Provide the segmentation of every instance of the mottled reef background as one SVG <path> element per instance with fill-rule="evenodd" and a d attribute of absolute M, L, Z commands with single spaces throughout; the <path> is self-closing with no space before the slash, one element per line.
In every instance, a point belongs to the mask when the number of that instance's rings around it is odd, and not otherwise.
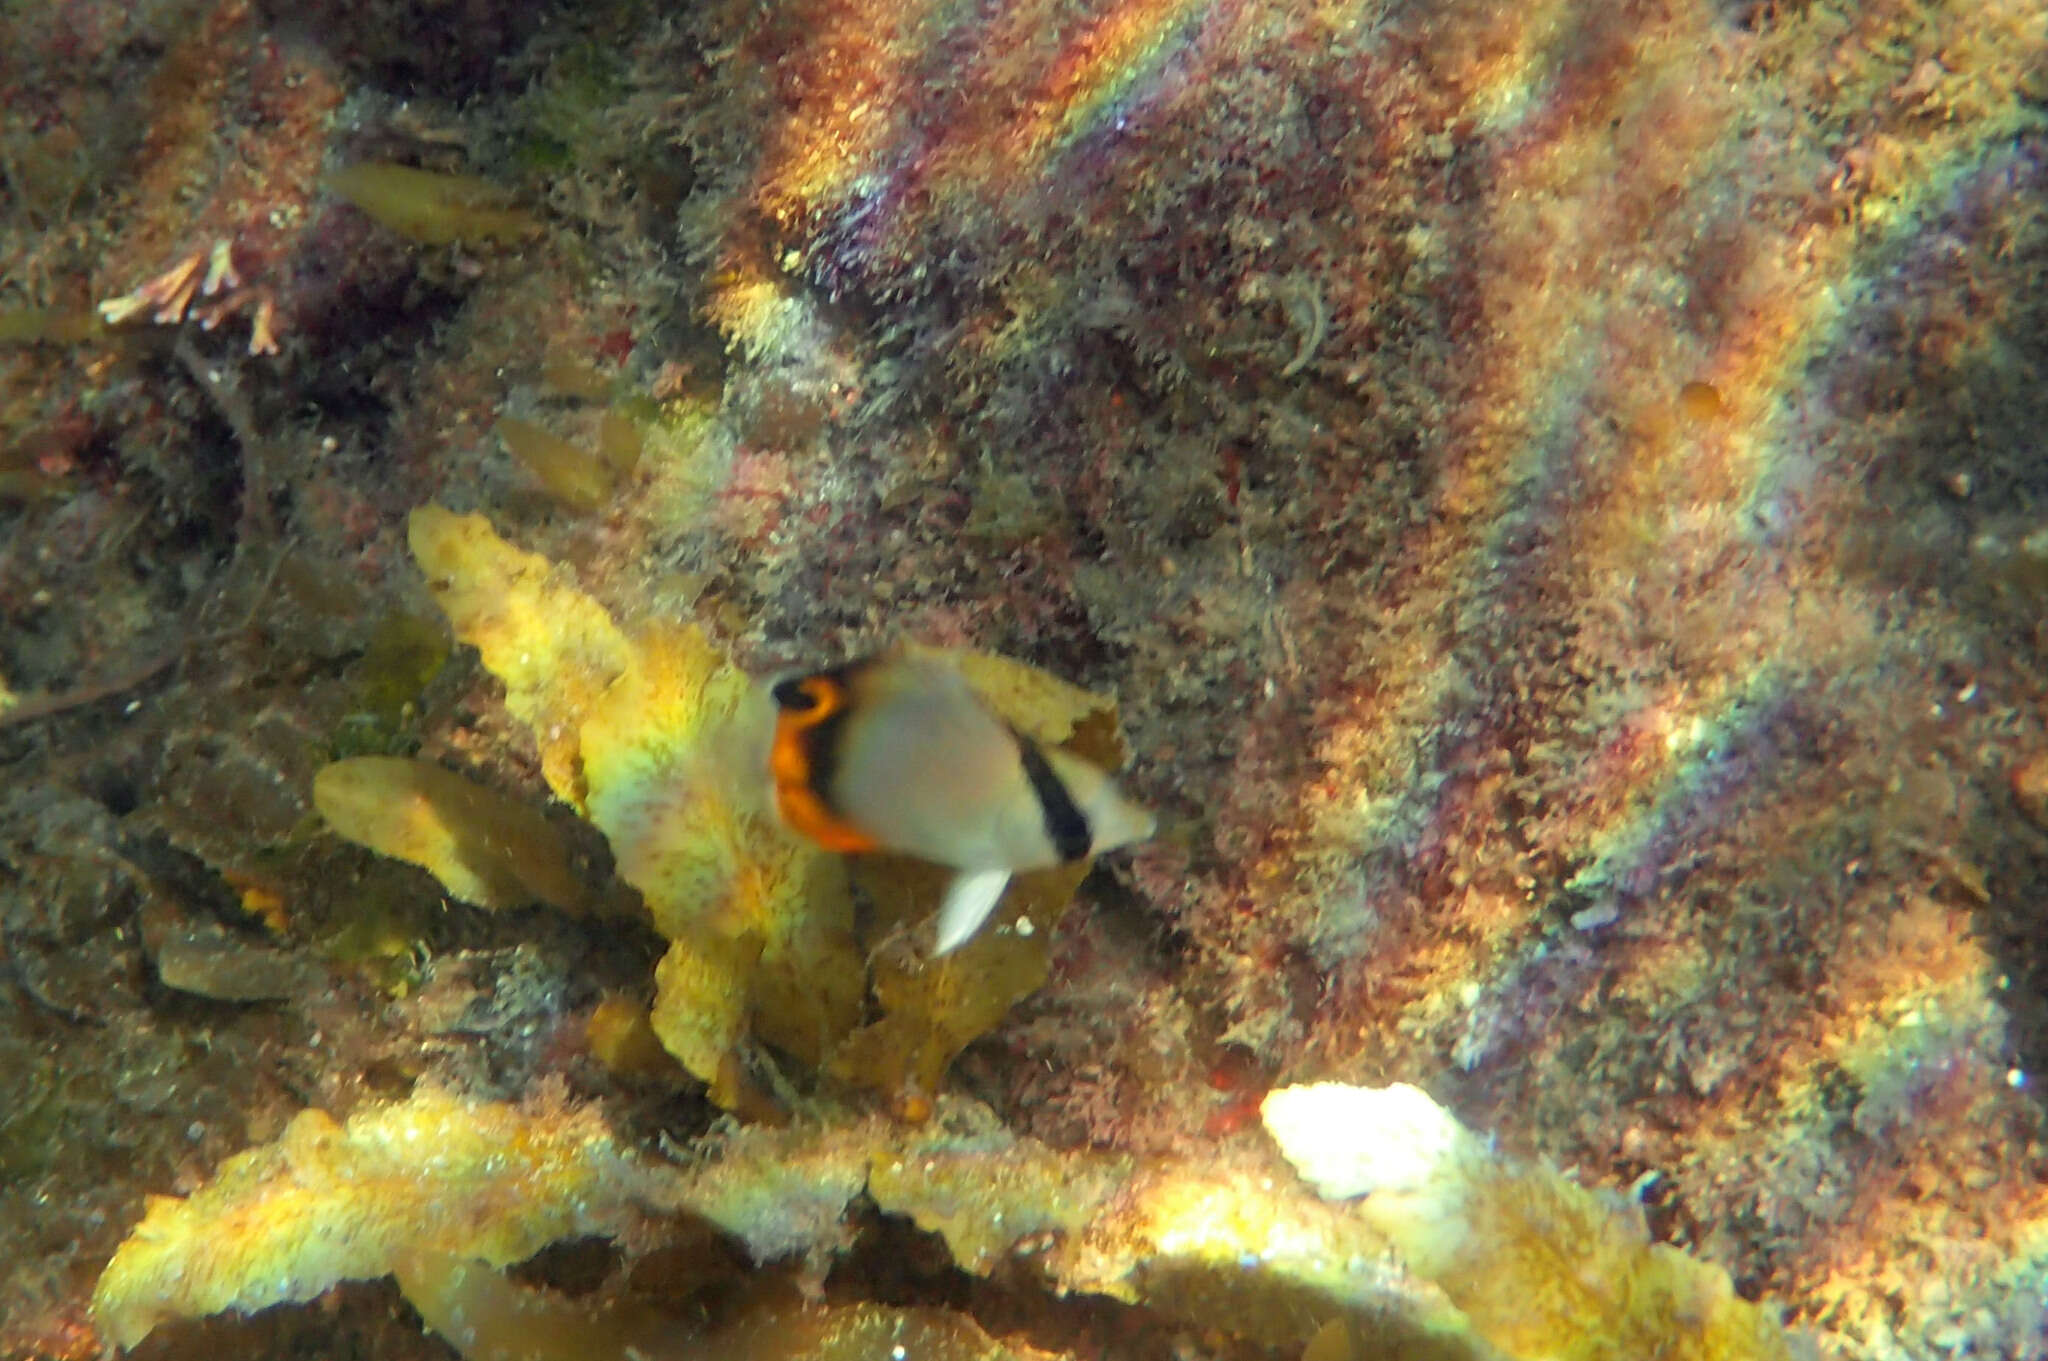
<path fill-rule="evenodd" d="M 901 635 L 1004 652 L 1119 699 L 1137 791 L 1171 822 L 1159 840 L 1097 871 L 1060 930 L 1051 978 L 949 1078 L 1049 1143 L 1182 1152 L 1235 1136 L 1272 1082 L 1417 1082 L 1503 1145 L 1643 1196 L 1654 1234 L 1709 1259 L 1839 1357 L 2048 1354 L 2048 12 L 2035 0 L 1521 0 L 793 0 L 677 5 L 11 0 L 0 9 L 0 1354 L 91 1354 L 86 1293 L 149 1194 L 183 1191 L 308 1104 L 339 1114 L 426 1076 L 490 1097 L 557 1075 L 639 1137 L 688 1140 L 712 1115 L 692 1086 L 637 1087 L 586 1053 L 583 1022 L 604 993 L 643 994 L 659 940 L 533 909 L 494 914 L 446 902 L 426 875 L 334 840 L 310 813 L 311 773 L 338 754 L 415 752 L 544 806 L 535 751 L 470 653 L 453 649 L 404 546 L 406 513 L 436 499 L 563 563 L 619 617 L 691 616 L 752 669 L 836 659 Z M 325 1349 L 434 1354 L 389 1291 L 355 1286 L 319 1305 L 183 1339 L 220 1356 Z M 393 164 L 476 176 L 508 191 L 496 217 L 441 208 L 399 231 L 335 189 L 346 167 Z M 575 483 L 529 429 L 646 446 L 634 473 Z M 558 811 L 593 883 L 609 872 L 600 838 Z M 1087 1346 L 1166 1354 L 1110 1328 Z"/>

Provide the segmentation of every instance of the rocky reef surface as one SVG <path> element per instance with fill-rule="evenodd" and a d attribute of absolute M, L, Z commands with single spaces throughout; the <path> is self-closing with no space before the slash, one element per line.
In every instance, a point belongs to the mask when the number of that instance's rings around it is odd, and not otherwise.
<path fill-rule="evenodd" d="M 58 0 L 0 7 L 0 1202 L 0 1354 L 34 1356 L 360 1353 L 548 1358 L 637 1354 L 1234 1357 L 1753 1355 L 2029 1355 L 2048 1350 L 2048 671 L 2048 13 L 2032 0 L 1292 3 L 1287 0 L 777 0 L 693 5 Z M 1151 843 L 1019 890 L 985 938 L 947 962 L 921 946 L 931 873 L 793 847 L 710 757 L 750 678 L 904 641 L 948 650 L 1018 727 L 1111 764 L 1163 821 Z M 1321 1083 L 1429 1094 L 1386 1138 L 1439 1149 L 1438 1172 L 1337 1193 L 1303 1171 L 1267 1095 Z"/>

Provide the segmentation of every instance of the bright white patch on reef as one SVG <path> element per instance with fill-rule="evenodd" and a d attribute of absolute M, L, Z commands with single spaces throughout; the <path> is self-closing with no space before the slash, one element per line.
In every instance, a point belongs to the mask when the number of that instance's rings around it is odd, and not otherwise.
<path fill-rule="evenodd" d="M 1371 1089 L 1333 1082 L 1276 1089 L 1267 1095 L 1260 1109 L 1266 1128 L 1296 1171 L 1326 1199 L 1341 1200 L 1381 1191 L 1417 1192 L 1459 1173 L 1460 1165 L 1481 1151 L 1476 1139 L 1426 1093 L 1406 1083 Z"/>

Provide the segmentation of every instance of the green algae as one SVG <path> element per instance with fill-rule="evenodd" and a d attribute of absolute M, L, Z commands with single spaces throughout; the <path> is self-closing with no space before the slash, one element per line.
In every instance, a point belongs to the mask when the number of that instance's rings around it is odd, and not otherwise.
<path fill-rule="evenodd" d="M 557 435 L 535 423 L 511 417 L 501 417 L 494 430 L 513 457 L 533 475 L 551 496 L 573 510 L 588 512 L 600 509 L 617 492 L 616 461 Z"/>
<path fill-rule="evenodd" d="M 97 314 L 89 309 L 41 308 L 0 309 L 0 345 L 73 344 L 102 335 L 106 329 Z"/>
<path fill-rule="evenodd" d="M 47 1062 L 31 1065 L 24 1062 L 16 1071 L 6 1108 L 0 1112 L 0 1183 L 23 1179 L 40 1173 L 54 1161 L 63 1125 L 63 1107 L 55 1066 Z"/>
<path fill-rule="evenodd" d="M 516 241 L 538 230 L 537 220 L 515 206 L 510 191 L 482 179 L 466 175 L 444 174 L 391 163 L 360 163 L 334 172 L 327 180 L 328 188 L 389 229 L 427 245 Z"/>
<path fill-rule="evenodd" d="M 444 623 L 437 617 L 400 608 L 387 612 L 372 635 L 356 672 L 358 710 L 393 728 L 399 726 L 420 695 L 440 671 L 451 654 L 452 642 Z"/>

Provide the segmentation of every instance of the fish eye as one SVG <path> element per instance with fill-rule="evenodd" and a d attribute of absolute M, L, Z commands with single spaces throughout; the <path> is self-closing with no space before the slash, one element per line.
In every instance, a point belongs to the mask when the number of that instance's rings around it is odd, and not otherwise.
<path fill-rule="evenodd" d="M 791 679 L 778 682 L 770 693 L 780 708 L 795 712 L 808 712 L 818 707 L 822 700 L 804 680 Z"/>

